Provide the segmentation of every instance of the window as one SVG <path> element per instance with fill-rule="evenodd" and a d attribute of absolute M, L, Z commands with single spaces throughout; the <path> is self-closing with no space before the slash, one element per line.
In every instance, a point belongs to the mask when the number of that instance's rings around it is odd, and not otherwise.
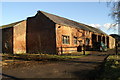
<path fill-rule="evenodd" d="M 86 45 L 89 45 L 90 41 L 90 39 L 88 38 L 86 38 Z"/>
<path fill-rule="evenodd" d="M 70 44 L 70 40 L 69 36 L 66 36 L 62 35 L 62 43 L 65 44 Z"/>
<path fill-rule="evenodd" d="M 77 37 L 74 37 L 74 44 L 77 44 Z"/>

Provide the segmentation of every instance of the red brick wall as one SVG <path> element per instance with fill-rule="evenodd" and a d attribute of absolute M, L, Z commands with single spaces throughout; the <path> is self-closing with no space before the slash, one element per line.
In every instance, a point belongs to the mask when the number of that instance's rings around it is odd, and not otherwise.
<path fill-rule="evenodd" d="M 56 42 L 55 27 L 55 23 L 54 23 L 41 13 L 38 14 L 34 17 L 28 18 L 27 21 L 27 44 L 26 43 L 27 47 L 27 52 L 30 53 L 56 53 Z"/>
<path fill-rule="evenodd" d="M 72 52 L 77 51 L 77 47 L 79 46 L 79 41 L 78 42 L 78 44 L 77 45 L 73 43 L 74 41 L 73 42 L 73 37 L 79 37 L 78 40 L 80 40 L 82 40 L 82 45 L 85 44 L 86 38 L 89 38 L 90 39 L 89 44 L 90 45 L 86 45 L 86 49 L 88 50 L 94 48 L 92 49 L 96 49 L 96 46 L 93 44 L 95 43 L 102 40 L 107 46 L 108 43 L 109 48 L 114 48 L 115 44 L 115 40 L 114 39 L 110 37 L 108 42 L 107 38 L 108 36 L 107 35 L 103 35 L 98 33 L 94 33 L 89 31 L 85 31 L 78 28 L 74 28 L 69 26 L 65 26 L 58 24 L 56 24 L 56 44 L 58 52 L 59 53 L 63 52 L 61 53 Z M 65 35 L 70 37 L 70 44 L 63 44 L 62 41 L 62 35 Z"/>
<path fill-rule="evenodd" d="M 8 27 L 10 28 L 6 28 L 2 29 L 2 52 L 5 53 L 13 53 L 13 27 Z"/>
<path fill-rule="evenodd" d="M 0 53 L 2 53 L 2 29 L 0 29 Z"/>
<path fill-rule="evenodd" d="M 13 49 L 14 53 L 26 53 L 26 21 L 23 21 L 19 23 L 14 26 L 13 35 L 13 42 L 14 40 L 13 45 Z"/>
<path fill-rule="evenodd" d="M 62 49 L 63 53 L 66 52 L 76 52 L 77 50 L 78 45 L 79 47 L 79 42 L 76 43 L 78 44 L 74 44 L 74 40 L 73 42 L 74 37 L 79 37 L 78 40 L 82 40 L 82 44 L 84 44 L 84 38 L 83 40 L 84 36 L 83 33 L 84 35 L 84 31 L 80 29 L 74 28 L 68 26 L 64 26 L 62 25 L 56 24 L 56 46 L 57 44 L 58 53 L 62 53 L 61 52 Z M 62 41 L 62 35 L 65 35 L 70 37 L 70 44 L 63 44 Z"/>
<path fill-rule="evenodd" d="M 114 38 L 110 36 L 109 37 L 109 48 L 111 49 L 115 48 L 115 38 Z"/>

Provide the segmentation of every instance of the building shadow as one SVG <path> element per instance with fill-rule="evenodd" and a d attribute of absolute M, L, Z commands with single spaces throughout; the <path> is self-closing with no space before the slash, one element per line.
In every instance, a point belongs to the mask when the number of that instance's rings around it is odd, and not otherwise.
<path fill-rule="evenodd" d="M 2 73 L 0 73 L 1 76 L 2 74 L 2 80 L 22 80 L 13 76 Z"/>

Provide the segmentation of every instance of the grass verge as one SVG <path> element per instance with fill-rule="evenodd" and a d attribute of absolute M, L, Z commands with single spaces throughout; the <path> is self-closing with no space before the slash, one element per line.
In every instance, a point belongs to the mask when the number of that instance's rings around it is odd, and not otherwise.
<path fill-rule="evenodd" d="M 104 70 L 100 77 L 98 77 L 100 78 L 96 80 L 120 80 L 120 55 L 115 56 L 117 55 L 112 55 L 108 57 L 106 62 L 105 65 Z"/>
<path fill-rule="evenodd" d="M 35 61 L 48 60 L 53 61 L 64 60 L 73 59 L 83 57 L 88 55 L 88 52 L 86 55 L 78 54 L 73 54 L 69 55 L 71 54 L 67 55 L 54 55 L 50 54 L 52 55 L 48 54 L 4 54 L 2 55 L 2 59 L 3 61 L 8 60 L 26 60 L 24 61 L 28 60 L 26 61 L 34 60 Z"/>

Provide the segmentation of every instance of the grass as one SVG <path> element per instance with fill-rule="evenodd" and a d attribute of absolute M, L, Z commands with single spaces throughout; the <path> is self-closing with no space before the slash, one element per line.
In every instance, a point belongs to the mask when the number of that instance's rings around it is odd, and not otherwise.
<path fill-rule="evenodd" d="M 113 55 L 108 57 L 106 62 L 105 65 L 104 71 L 98 80 L 120 80 L 120 55 Z"/>
<path fill-rule="evenodd" d="M 13 60 L 30 60 L 28 61 L 33 60 L 37 61 L 44 60 L 50 60 L 54 61 L 61 60 L 65 60 L 78 58 L 86 56 L 90 53 L 88 52 L 86 52 L 86 55 L 82 55 L 82 53 L 72 54 L 70 54 L 70 53 L 66 55 L 67 54 L 62 55 L 58 55 L 48 54 L 4 54 L 2 55 L 2 59 L 3 61 L 12 59 Z"/>

